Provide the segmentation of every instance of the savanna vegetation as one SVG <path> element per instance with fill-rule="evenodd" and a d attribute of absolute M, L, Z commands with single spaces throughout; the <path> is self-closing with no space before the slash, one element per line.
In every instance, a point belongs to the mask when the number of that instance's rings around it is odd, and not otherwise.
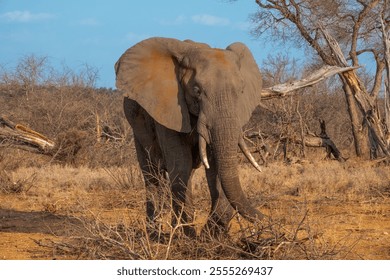
<path fill-rule="evenodd" d="M 353 139 L 348 124 L 345 100 L 334 92 L 326 90 L 326 83 L 302 94 L 282 99 L 265 101 L 256 111 L 248 127 L 247 133 L 256 132 L 250 139 L 264 170 L 261 174 L 253 169 L 239 153 L 237 158 L 242 164 L 240 175 L 250 200 L 271 218 L 259 225 L 250 225 L 238 217 L 232 223 L 229 237 L 194 240 L 180 234 L 180 228 L 168 228 L 169 196 L 167 191 L 166 204 L 161 215 L 164 227 L 160 231 L 176 233 L 167 245 L 151 241 L 146 234 L 143 213 L 144 188 L 137 164 L 131 131 L 123 116 L 121 95 L 112 89 L 98 89 L 84 82 L 85 76 L 62 84 L 52 80 L 43 80 L 33 84 L 24 84 L 10 71 L 3 78 L 1 90 L 1 112 L 13 121 L 29 127 L 53 140 L 57 147 L 50 153 L 37 153 L 4 139 L 1 144 L 0 195 L 2 217 L 0 239 L 2 258 L 23 258 L 95 259 L 132 258 L 138 259 L 207 258 L 213 259 L 230 258 L 304 259 L 385 258 L 389 256 L 388 238 L 389 180 L 389 168 L 385 161 L 365 161 L 354 156 Z M 300 138 L 302 129 L 320 134 L 319 119 L 326 121 L 327 132 L 345 158 L 344 162 L 327 157 L 326 149 L 305 147 L 299 142 L 292 141 L 293 137 Z M 194 210 L 199 231 L 210 207 L 203 170 L 196 172 L 193 191 L 198 199 Z M 35 63 L 43 59 L 32 55 L 19 63 Z M 51 68 L 47 60 L 41 71 Z M 266 78 L 272 73 L 266 70 Z"/>
<path fill-rule="evenodd" d="M 386 146 L 388 118 L 388 93 L 385 83 L 389 74 L 388 47 L 388 1 L 369 1 L 356 1 L 355 6 L 343 5 L 335 1 L 256 1 L 261 10 L 253 16 L 255 23 L 269 22 L 279 40 L 287 38 L 286 34 L 294 34 L 295 43 L 307 47 L 313 59 L 303 66 L 286 55 L 278 54 L 265 60 L 261 68 L 266 86 L 287 82 L 306 75 L 321 64 L 344 66 L 342 56 L 351 65 L 358 66 L 360 54 L 371 53 L 377 70 L 373 74 L 362 68 L 353 72 L 353 78 L 340 75 L 290 95 L 265 100 L 255 111 L 245 130 L 247 140 L 263 169 L 262 174 L 253 169 L 241 154 L 237 153 L 237 160 L 241 162 L 240 177 L 249 200 L 269 218 L 257 224 L 249 224 L 237 215 L 232 222 L 228 235 L 216 237 L 209 236 L 190 239 L 181 233 L 181 225 L 171 228 L 168 221 L 171 213 L 169 191 L 161 208 L 161 233 L 170 233 L 171 238 L 165 243 L 154 242 L 147 236 L 144 215 L 145 190 L 137 163 L 131 130 L 123 115 L 121 95 L 116 90 L 96 87 L 99 72 L 87 65 L 77 72 L 65 66 L 61 69 L 54 68 L 47 57 L 28 55 L 22 58 L 14 69 L 2 68 L 0 74 L 0 116 L 38 132 L 54 142 L 56 146 L 49 151 L 43 151 L 0 135 L 0 258 L 5 259 L 390 259 L 390 169 Z M 194 205 L 195 225 L 199 232 L 207 215 L 210 202 L 202 167 L 196 172 L 192 189 L 196 199 Z M 341 155 L 337 158 L 325 147 L 312 147 L 308 145 L 310 137 L 331 140 Z M 315 28 L 313 22 L 321 18 L 322 25 Z M 258 27 L 253 32 L 259 35 L 266 31 Z M 335 41 L 342 53 L 334 51 Z"/>

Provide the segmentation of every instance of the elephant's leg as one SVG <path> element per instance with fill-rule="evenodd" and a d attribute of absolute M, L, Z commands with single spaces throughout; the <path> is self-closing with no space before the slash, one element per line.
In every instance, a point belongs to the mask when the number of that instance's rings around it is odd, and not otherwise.
<path fill-rule="evenodd" d="M 160 195 L 160 185 L 159 178 L 161 175 L 163 168 L 161 165 L 163 161 L 161 152 L 155 135 L 156 133 L 154 129 L 154 121 L 140 105 L 131 99 L 124 98 L 124 111 L 127 119 L 132 127 L 134 134 L 134 138 L 138 162 L 142 172 L 146 189 L 146 204 L 147 228 L 151 237 L 155 236 L 159 237 L 161 233 L 160 227 L 156 222 L 157 217 L 161 212 L 162 201 Z"/>
<path fill-rule="evenodd" d="M 188 189 L 192 175 L 192 156 L 191 145 L 189 144 L 185 135 L 172 130 L 170 130 L 156 123 L 156 130 L 159 143 L 171 184 L 173 213 L 171 222 L 173 227 L 179 225 L 183 225 L 184 231 L 187 235 L 194 235 L 195 233 L 192 226 L 188 225 L 192 222 L 192 210 L 187 207 L 190 203 L 187 195 L 191 192 Z"/>
<path fill-rule="evenodd" d="M 233 216 L 233 210 L 222 189 L 220 180 L 217 173 L 216 168 L 216 164 L 211 153 L 209 151 L 208 154 L 210 168 L 206 170 L 206 176 L 210 193 L 211 199 L 211 210 L 203 232 L 206 234 L 210 234 L 215 236 L 226 233 L 228 225 L 231 220 Z"/>
<path fill-rule="evenodd" d="M 162 171 L 163 170 L 159 167 L 159 163 L 152 162 L 150 149 L 147 148 L 142 145 L 139 140 L 135 136 L 135 144 L 137 155 L 138 160 L 141 168 L 144 180 L 146 189 L 146 201 L 145 205 L 146 209 L 147 229 L 149 235 L 151 239 L 157 241 L 161 242 L 165 242 L 168 236 L 164 234 L 161 228 L 161 224 L 158 223 L 157 220 L 162 211 L 164 201 L 163 201 L 161 193 L 161 186 L 159 178 L 163 176 Z"/>
<path fill-rule="evenodd" d="M 159 170 L 154 165 L 151 161 L 151 157 L 150 153 L 147 148 L 143 147 L 138 139 L 135 136 L 135 144 L 137 155 L 138 161 L 141 169 L 145 184 L 146 188 L 146 210 L 147 218 L 149 223 L 154 223 L 159 211 L 156 208 L 155 204 L 159 202 L 159 197 L 158 193 L 159 185 L 158 175 Z"/>

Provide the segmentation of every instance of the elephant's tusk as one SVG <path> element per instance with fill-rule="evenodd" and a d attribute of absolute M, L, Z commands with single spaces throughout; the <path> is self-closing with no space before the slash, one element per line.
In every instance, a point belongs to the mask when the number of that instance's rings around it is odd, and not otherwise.
<path fill-rule="evenodd" d="M 258 163 L 256 161 L 253 156 L 250 152 L 243 138 L 241 137 L 240 136 L 239 142 L 239 144 L 238 142 L 240 148 L 244 154 L 254 167 L 260 172 L 262 172 L 262 170 Z"/>
<path fill-rule="evenodd" d="M 210 168 L 207 157 L 206 146 L 207 144 L 205 139 L 200 135 L 199 136 L 199 151 L 201 160 L 206 169 L 208 169 Z"/>

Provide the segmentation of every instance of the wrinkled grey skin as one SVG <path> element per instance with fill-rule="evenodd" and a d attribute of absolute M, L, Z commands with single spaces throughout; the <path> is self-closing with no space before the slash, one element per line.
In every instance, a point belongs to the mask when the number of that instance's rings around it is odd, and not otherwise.
<path fill-rule="evenodd" d="M 204 44 L 165 38 L 150 38 L 139 43 L 127 50 L 115 64 L 117 88 L 124 93 L 124 111 L 127 119 L 133 129 L 138 160 L 143 173 L 148 195 L 146 205 L 146 209 L 149 222 L 153 223 L 158 213 L 152 194 L 158 192 L 159 184 L 154 175 L 164 170 L 169 174 L 172 195 L 174 215 L 172 223 L 177 224 L 179 216 L 182 224 L 191 223 L 191 216 L 184 206 L 189 199 L 189 185 L 193 171 L 201 165 L 202 150 L 198 147 L 207 144 L 207 159 L 203 155 L 203 162 L 209 165 L 206 174 L 211 197 L 211 212 L 205 228 L 213 230 L 226 227 L 232 215 L 233 208 L 251 222 L 263 215 L 250 205 L 242 189 L 238 173 L 237 146 L 242 136 L 242 128 L 248 121 L 254 108 L 259 104 L 259 95 L 262 85 L 260 73 L 249 49 L 243 43 L 235 43 L 224 49 L 214 49 Z M 193 234 L 191 227 L 185 227 L 187 234 Z"/>

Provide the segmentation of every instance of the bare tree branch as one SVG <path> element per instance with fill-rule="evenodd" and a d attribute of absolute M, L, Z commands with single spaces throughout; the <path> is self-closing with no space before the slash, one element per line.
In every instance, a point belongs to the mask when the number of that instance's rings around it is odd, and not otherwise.
<path fill-rule="evenodd" d="M 275 85 L 271 87 L 263 89 L 260 94 L 262 99 L 269 99 L 277 97 L 283 97 L 293 95 L 295 90 L 310 86 L 311 86 L 331 76 L 344 72 L 353 70 L 359 67 L 350 67 L 328 66 L 324 66 L 318 70 L 307 77 L 300 80 L 286 83 L 282 84 Z"/>
<path fill-rule="evenodd" d="M 350 55 L 352 59 L 353 63 L 353 65 L 358 65 L 358 60 L 356 52 L 358 41 L 359 32 L 362 25 L 363 21 L 367 16 L 367 15 L 374 7 L 378 5 L 379 1 L 380 0 L 376 0 L 372 1 L 367 4 L 362 1 L 357 1 L 364 6 L 363 10 L 359 13 L 358 17 L 355 21 L 355 23 L 353 27 L 352 36 L 352 42 L 350 51 Z"/>

